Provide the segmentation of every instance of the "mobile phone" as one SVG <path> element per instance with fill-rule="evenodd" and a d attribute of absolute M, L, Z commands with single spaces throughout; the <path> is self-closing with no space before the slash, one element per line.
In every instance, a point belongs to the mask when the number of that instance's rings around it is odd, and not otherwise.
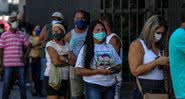
<path fill-rule="evenodd" d="M 112 71 L 114 73 L 119 73 L 120 71 L 120 69 L 115 66 L 111 67 L 109 67 L 108 70 Z"/>

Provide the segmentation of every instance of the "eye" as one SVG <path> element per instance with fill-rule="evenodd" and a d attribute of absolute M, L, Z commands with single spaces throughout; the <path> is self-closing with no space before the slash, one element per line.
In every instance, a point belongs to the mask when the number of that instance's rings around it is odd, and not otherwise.
<path fill-rule="evenodd" d="M 163 32 L 156 32 L 156 34 L 163 34 Z"/>

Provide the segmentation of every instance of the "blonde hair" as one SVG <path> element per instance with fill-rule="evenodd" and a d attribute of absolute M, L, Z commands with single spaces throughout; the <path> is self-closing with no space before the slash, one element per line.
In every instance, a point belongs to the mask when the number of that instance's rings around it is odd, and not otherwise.
<path fill-rule="evenodd" d="M 145 40 L 144 41 L 145 43 L 148 48 L 151 49 L 152 45 L 152 44 L 154 41 L 154 35 L 157 29 L 162 26 L 165 28 L 165 32 L 167 32 L 168 26 L 167 28 L 167 24 L 165 20 L 162 16 L 156 15 L 152 16 L 151 16 L 146 22 L 143 28 L 140 37 L 139 35 L 139 39 Z M 163 34 L 162 38 L 158 43 L 157 47 L 161 49 L 163 46 L 162 42 L 164 42 L 161 40 L 165 40 L 163 39 L 167 37 L 164 35 Z"/>

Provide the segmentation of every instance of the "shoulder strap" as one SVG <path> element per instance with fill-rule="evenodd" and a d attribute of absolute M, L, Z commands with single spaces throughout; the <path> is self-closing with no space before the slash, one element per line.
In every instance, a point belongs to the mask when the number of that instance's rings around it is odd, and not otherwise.
<path fill-rule="evenodd" d="M 139 40 L 143 47 L 145 53 L 146 53 L 148 49 L 146 45 L 143 40 L 139 39 Z"/>
<path fill-rule="evenodd" d="M 137 76 L 136 78 L 136 82 L 139 90 L 142 95 L 144 95 L 142 87 L 140 82 Z"/>
<path fill-rule="evenodd" d="M 106 39 L 106 43 L 109 43 L 112 37 L 117 35 L 113 33 L 109 35 Z"/>

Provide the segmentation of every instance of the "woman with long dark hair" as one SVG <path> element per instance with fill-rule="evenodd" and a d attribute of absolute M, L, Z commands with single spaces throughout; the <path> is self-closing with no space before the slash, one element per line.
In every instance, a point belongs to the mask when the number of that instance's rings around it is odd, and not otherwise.
<path fill-rule="evenodd" d="M 86 99 L 114 99 L 115 89 L 115 84 L 116 82 L 114 73 L 115 73 L 119 72 L 120 68 L 121 60 L 115 49 L 109 44 L 106 44 L 105 39 L 106 41 L 106 30 L 104 25 L 99 21 L 93 21 L 90 25 L 88 30 L 87 35 L 84 46 L 82 48 L 78 56 L 75 68 L 76 74 L 83 76 L 83 79 L 85 83 L 85 93 Z"/>

